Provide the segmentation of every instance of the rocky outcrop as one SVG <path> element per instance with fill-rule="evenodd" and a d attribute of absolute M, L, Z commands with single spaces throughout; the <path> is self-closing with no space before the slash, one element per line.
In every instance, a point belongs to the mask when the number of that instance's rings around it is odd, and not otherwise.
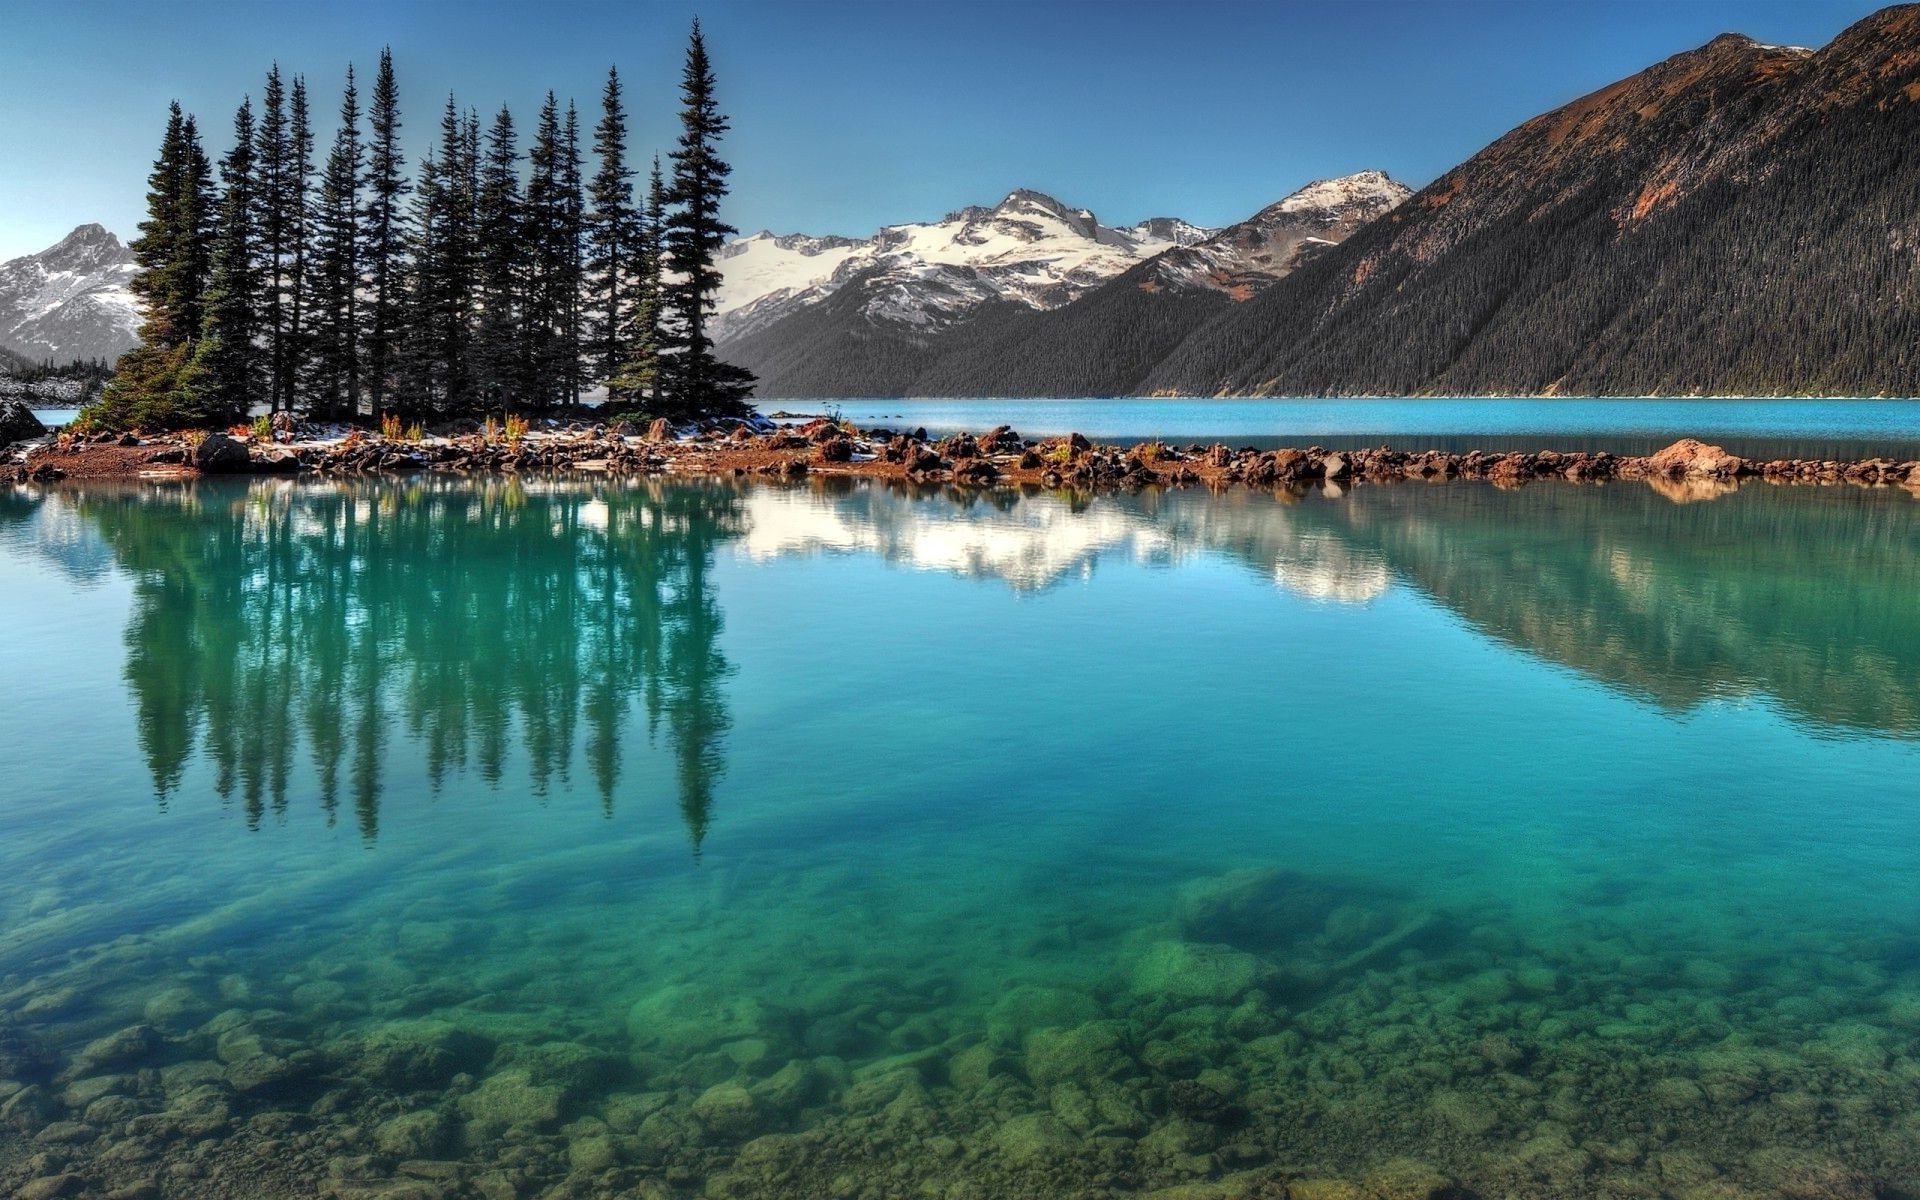
<path fill-rule="evenodd" d="M 15 398 L 0 398 L 0 449 L 4 449 L 14 443 L 41 437 L 48 431 L 22 400 Z"/>
<path fill-rule="evenodd" d="M 1747 471 L 1746 461 L 1728 453 L 1720 447 L 1689 438 L 1675 443 L 1654 454 L 1647 460 L 1650 473 L 1663 478 L 1730 479 Z"/>
<path fill-rule="evenodd" d="M 251 461 L 246 445 L 227 434 L 213 432 L 208 434 L 193 448 L 192 463 L 201 472 L 211 474 L 242 473 L 248 471 Z"/>

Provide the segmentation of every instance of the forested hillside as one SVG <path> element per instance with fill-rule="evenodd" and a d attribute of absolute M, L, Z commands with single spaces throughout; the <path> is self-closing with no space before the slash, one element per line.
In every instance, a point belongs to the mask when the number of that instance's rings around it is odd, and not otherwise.
<path fill-rule="evenodd" d="M 1876 12 L 1816 52 L 1725 35 L 1523 124 L 1394 209 L 1288 257 L 1284 274 L 1265 288 L 1165 288 L 1172 264 L 1194 258 L 1196 247 L 1174 248 L 1053 311 L 995 310 L 949 331 L 883 329 L 857 319 L 853 303 L 816 305 L 728 347 L 763 377 L 762 395 L 1461 394 L 1916 394 L 1920 377 L 1920 6 Z"/>
<path fill-rule="evenodd" d="M 1190 338 L 1147 377 L 1142 389 L 1200 393 L 1912 394 L 1920 384 L 1915 251 L 1920 242 L 1920 105 L 1920 9 L 1904 7 L 1876 13 L 1818 52 L 1764 46 L 1730 35 L 1523 125 L 1337 249 Z"/>

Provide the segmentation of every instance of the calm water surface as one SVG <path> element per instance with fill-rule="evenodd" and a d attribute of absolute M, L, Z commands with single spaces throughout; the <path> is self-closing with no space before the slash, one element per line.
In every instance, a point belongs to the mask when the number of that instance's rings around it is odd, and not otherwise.
<path fill-rule="evenodd" d="M 969 494 L 845 483 L 804 486 L 428 480 L 70 487 L 0 493 L 0 1192 L 67 1171 L 86 1195 L 151 1180 L 164 1196 L 1116 1196 L 1337 1196 L 1874 1197 L 1920 1192 L 1920 503 L 1905 490 L 1407 485 L 1303 493 Z"/>
<path fill-rule="evenodd" d="M 1509 399 L 1170 399 L 1118 398 L 1114 399 L 853 399 L 833 402 L 850 419 L 863 426 L 927 427 L 932 434 L 983 430 L 1004 422 L 1030 437 L 1075 433 L 1122 444 L 1158 438 L 1178 444 L 1222 442 L 1266 448 L 1317 443 L 1333 448 L 1355 448 L 1389 443 L 1402 449 L 1606 451 L 1647 454 L 1683 437 L 1705 437 L 1747 457 L 1920 458 L 1920 400 L 1742 400 L 1525 398 Z M 762 410 L 820 412 L 821 401 L 765 401 Z"/>

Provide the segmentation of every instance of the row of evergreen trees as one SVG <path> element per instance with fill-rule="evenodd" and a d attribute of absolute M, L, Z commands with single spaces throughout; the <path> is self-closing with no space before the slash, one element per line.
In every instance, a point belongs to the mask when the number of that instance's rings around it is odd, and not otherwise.
<path fill-rule="evenodd" d="M 89 420 L 107 428 L 217 426 L 243 419 L 256 405 L 332 420 L 391 414 L 409 421 L 487 410 L 541 411 L 571 404 L 600 387 L 618 407 L 676 418 L 742 414 L 754 377 L 716 357 L 707 330 L 719 281 L 715 260 L 732 230 L 718 216 L 731 168 L 715 152 L 728 123 L 715 102 L 713 75 L 697 20 L 690 36 L 682 82 L 681 133 L 665 179 L 656 155 L 644 196 L 636 196 L 621 79 L 610 69 L 590 147 L 597 167 L 587 180 L 577 111 L 548 93 L 523 156 L 512 114 L 504 105 L 482 135 L 479 115 L 447 98 L 436 143 L 410 180 L 400 144 L 399 94 L 390 53 L 383 50 L 364 122 L 353 69 L 348 69 L 335 138 L 318 172 L 306 81 L 270 70 L 258 113 L 248 97 L 234 115 L 232 148 L 213 166 L 193 117 L 174 103 L 148 188 L 148 216 L 131 248 L 141 270 L 132 285 L 146 312 L 139 346 L 124 356 Z"/>

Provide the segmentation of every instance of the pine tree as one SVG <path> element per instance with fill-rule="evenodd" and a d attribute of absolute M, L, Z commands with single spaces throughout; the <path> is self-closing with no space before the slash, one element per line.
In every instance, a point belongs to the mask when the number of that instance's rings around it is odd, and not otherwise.
<path fill-rule="evenodd" d="M 172 428 L 193 421 L 196 400 L 189 385 L 189 362 L 204 316 L 204 303 L 211 258 L 211 166 L 200 144 L 196 122 L 173 103 L 167 127 L 149 182 L 148 215 L 130 248 L 140 269 L 130 287 L 145 309 L 140 345 L 122 356 L 100 399 L 84 411 L 84 421 L 105 428 Z"/>
<path fill-rule="evenodd" d="M 264 290 L 261 316 L 266 348 L 269 406 L 277 412 L 282 404 L 290 358 L 288 338 L 289 301 L 288 288 L 293 240 L 293 139 L 289 124 L 285 88 L 277 63 L 270 70 L 266 80 L 261 117 L 256 131 L 258 176 L 254 197 L 261 284 Z"/>
<path fill-rule="evenodd" d="M 322 176 L 312 224 L 311 301 L 312 342 L 308 385 L 311 409 L 321 418 L 342 419 L 356 415 L 360 398 L 359 297 L 361 278 L 359 255 L 359 197 L 364 161 L 359 128 L 360 116 L 354 71 L 348 67 L 338 129 Z"/>
<path fill-rule="evenodd" d="M 305 372 L 308 350 L 307 309 L 309 237 L 309 195 L 314 144 L 304 76 L 294 76 L 290 100 L 291 127 L 290 134 L 291 154 L 285 200 L 289 258 L 286 299 L 287 307 L 281 387 L 274 404 L 283 411 L 291 411 L 295 405 L 301 380 Z"/>
<path fill-rule="evenodd" d="M 658 156 L 653 161 L 646 204 L 637 226 L 638 233 L 634 261 L 637 272 L 619 346 L 619 367 L 608 381 L 610 402 L 636 402 L 656 394 L 660 375 L 662 237 L 665 219 L 666 195 Z"/>
<path fill-rule="evenodd" d="M 602 96 L 602 116 L 596 128 L 593 148 L 600 162 L 589 191 L 591 207 L 587 220 L 588 257 L 585 270 L 591 297 L 589 317 L 589 366 L 596 380 L 609 381 L 622 372 L 626 357 L 623 347 L 637 284 L 640 214 L 635 211 L 632 183 L 634 172 L 626 166 L 627 120 L 617 68 L 610 68 Z"/>
<path fill-rule="evenodd" d="M 477 140 L 472 119 L 463 119 L 451 94 L 442 117 L 440 147 L 424 161 L 414 208 L 414 242 L 409 313 L 411 320 L 407 366 L 414 407 L 456 410 L 472 403 L 471 322 L 474 305 L 474 221 L 476 180 L 473 155 Z"/>
<path fill-rule="evenodd" d="M 365 322 L 360 341 L 364 349 L 366 382 L 374 413 L 383 412 L 392 388 L 402 333 L 404 303 L 406 222 L 401 203 L 410 186 L 404 176 L 404 160 L 399 144 L 400 123 L 397 91 L 390 50 L 383 48 L 369 116 L 371 136 L 367 178 L 368 195 L 360 241 L 368 293 L 363 309 Z"/>
<path fill-rule="evenodd" d="M 188 385 L 194 396 L 192 421 L 224 425 L 242 420 L 259 392 L 263 371 L 256 339 L 260 298 L 253 241 L 254 185 L 254 122 L 250 99 L 242 103 L 234 117 L 234 144 L 219 166 L 223 187 L 202 331 L 192 357 Z"/>
<path fill-rule="evenodd" d="M 489 130 L 485 163 L 481 166 L 476 205 L 476 288 L 479 313 L 476 341 L 476 360 L 480 398 L 491 407 L 524 400 L 527 386 L 525 332 L 521 318 L 525 254 L 522 239 L 521 196 L 515 130 L 510 110 L 502 105 Z"/>
<path fill-rule="evenodd" d="M 186 325 L 186 314 L 175 311 L 175 280 L 180 273 L 178 225 L 182 193 L 188 170 L 187 121 L 177 101 L 171 105 L 169 119 L 159 155 L 149 178 L 148 217 L 139 224 L 140 235 L 127 247 L 139 269 L 129 288 L 145 307 L 145 321 L 139 333 L 143 344 L 154 348 L 181 344 L 196 331 Z"/>
<path fill-rule="evenodd" d="M 562 269 L 558 282 L 561 311 L 561 376 L 564 387 L 564 403 L 577 405 L 586 382 L 581 354 L 584 347 L 584 282 L 583 241 L 585 208 L 582 183 L 578 117 L 574 103 L 570 100 L 564 127 L 559 164 L 560 240 L 557 257 Z"/>
<path fill-rule="evenodd" d="M 745 415 L 754 380 L 750 372 L 716 358 L 706 327 L 721 280 L 716 263 L 728 236 L 736 231 L 719 218 L 719 202 L 725 197 L 730 166 L 717 156 L 716 143 L 730 129 L 714 98 L 714 80 L 697 18 L 691 32 L 682 81 L 682 133 L 673 154 L 673 182 L 668 197 L 674 207 L 668 219 L 664 242 L 669 278 L 662 291 L 671 319 L 666 331 L 668 400 L 676 416 Z"/>
<path fill-rule="evenodd" d="M 528 375 L 527 401 L 537 407 L 550 407 L 555 401 L 566 370 L 562 350 L 564 327 L 563 277 L 565 273 L 564 232 L 564 206 L 560 195 L 561 155 L 559 122 L 556 97 L 550 91 L 543 105 L 529 151 L 529 173 L 522 212 L 521 231 L 527 250 L 527 279 L 525 293 L 525 322 Z"/>

